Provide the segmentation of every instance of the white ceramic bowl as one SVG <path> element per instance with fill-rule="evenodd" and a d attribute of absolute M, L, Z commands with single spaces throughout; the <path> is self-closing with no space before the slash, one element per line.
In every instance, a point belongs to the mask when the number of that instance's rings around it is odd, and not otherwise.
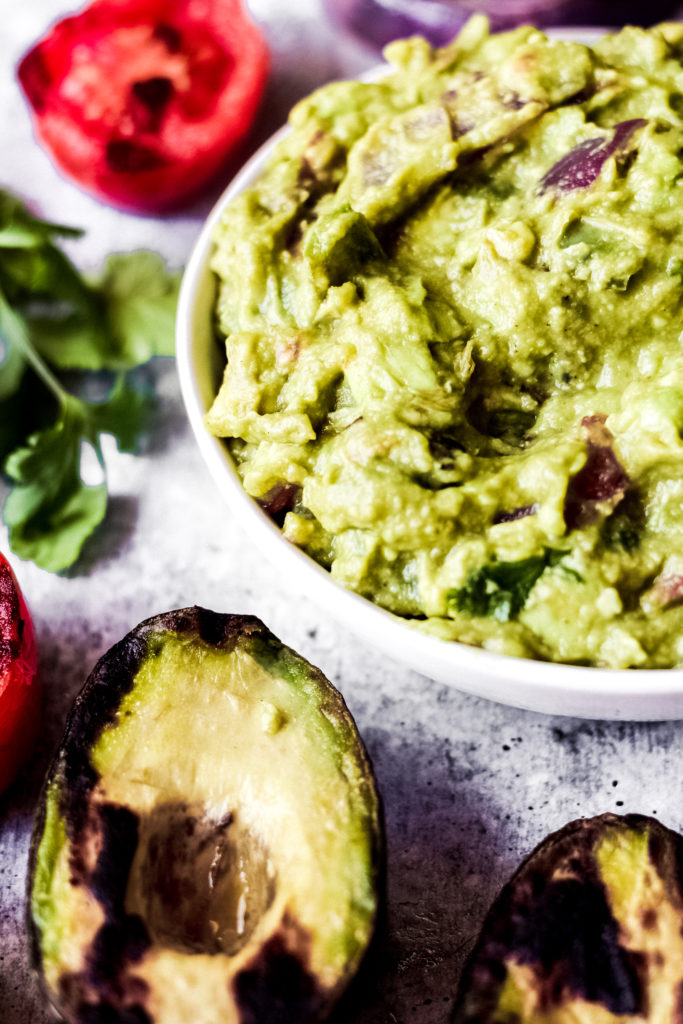
<path fill-rule="evenodd" d="M 481 649 L 424 635 L 394 616 L 335 582 L 327 571 L 281 536 L 279 529 L 243 489 L 225 443 L 207 432 L 202 421 L 216 394 L 223 368 L 213 333 L 214 278 L 209 268 L 212 232 L 226 203 L 253 181 L 263 167 L 274 145 L 287 129 L 282 129 L 254 155 L 224 192 L 205 223 L 185 271 L 179 299 L 176 345 L 181 389 L 189 419 L 202 455 L 223 497 L 258 547 L 279 571 L 283 589 L 292 588 L 313 600 L 357 635 L 395 661 L 460 690 L 511 705 L 545 713 L 603 719 L 654 720 L 683 718 L 683 670 L 609 670 L 542 662 L 490 653 Z M 575 30 L 556 34 L 588 42 L 595 38 L 596 32 Z"/>

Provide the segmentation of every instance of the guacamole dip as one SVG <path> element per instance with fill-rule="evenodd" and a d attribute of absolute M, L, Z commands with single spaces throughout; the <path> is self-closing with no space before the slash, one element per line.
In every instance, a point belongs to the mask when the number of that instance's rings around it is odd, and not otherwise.
<path fill-rule="evenodd" d="M 629 27 L 589 47 L 553 39 L 530 27 L 490 36 L 485 18 L 474 17 L 450 46 L 436 51 L 419 38 L 393 43 L 386 50 L 390 73 L 372 82 L 333 82 L 299 104 L 290 115 L 291 128 L 258 181 L 229 205 L 216 232 L 213 267 L 219 279 L 217 318 L 228 356 L 224 380 L 207 418 L 208 428 L 229 443 L 244 487 L 281 526 L 284 536 L 310 554 L 343 584 L 432 634 L 509 654 L 608 667 L 683 666 L 683 24 L 665 24 L 648 31 Z"/>

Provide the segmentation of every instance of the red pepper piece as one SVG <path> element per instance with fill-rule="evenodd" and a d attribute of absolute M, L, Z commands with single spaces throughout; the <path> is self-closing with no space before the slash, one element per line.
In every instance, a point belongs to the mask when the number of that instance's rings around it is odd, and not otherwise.
<path fill-rule="evenodd" d="M 209 181 L 246 134 L 254 118 L 267 77 L 268 55 L 263 37 L 238 0 L 97 0 L 80 12 L 59 22 L 20 60 L 17 77 L 33 110 L 35 131 L 61 169 L 85 189 L 114 204 L 143 211 L 162 210 L 189 198 Z"/>
<path fill-rule="evenodd" d="M 32 621 L 13 572 L 4 556 L 0 553 L 0 794 L 12 782 L 18 770 L 31 754 L 37 733 L 40 709 L 40 690 L 37 674 L 37 658 Z"/>

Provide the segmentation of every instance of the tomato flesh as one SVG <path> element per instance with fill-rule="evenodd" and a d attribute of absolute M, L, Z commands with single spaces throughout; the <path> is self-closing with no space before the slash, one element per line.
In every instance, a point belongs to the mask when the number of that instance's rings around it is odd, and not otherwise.
<path fill-rule="evenodd" d="M 97 0 L 82 11 L 57 23 L 24 57 L 18 67 L 18 78 L 33 109 L 35 131 L 61 168 L 86 189 L 107 200 L 126 207 L 144 210 L 164 209 L 188 198 L 210 179 L 248 131 L 257 109 L 267 77 L 268 57 L 264 40 L 238 0 Z"/>
<path fill-rule="evenodd" d="M 37 673 L 37 655 L 32 621 L 15 577 L 6 559 L 0 553 L 0 792 L 4 791 L 14 779 L 19 769 L 32 752 L 38 729 L 40 709 L 40 690 Z"/>

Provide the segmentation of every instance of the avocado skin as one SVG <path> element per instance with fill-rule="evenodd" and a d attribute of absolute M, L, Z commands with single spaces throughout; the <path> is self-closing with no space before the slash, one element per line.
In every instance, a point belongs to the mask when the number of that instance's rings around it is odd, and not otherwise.
<path fill-rule="evenodd" d="M 113 722 L 123 697 L 132 689 L 137 672 L 159 634 L 168 633 L 199 637 L 206 643 L 229 652 L 244 639 L 255 640 L 265 663 L 272 654 L 284 653 L 301 664 L 303 657 L 280 642 L 256 616 L 219 613 L 194 606 L 162 613 L 144 620 L 100 658 L 75 700 L 67 720 L 64 735 L 45 778 L 34 822 L 27 871 L 26 927 L 30 961 L 47 1001 L 61 1012 L 43 974 L 40 934 L 31 911 L 31 895 L 39 848 L 46 822 L 46 796 L 52 780 L 63 780 L 59 811 L 66 823 L 67 838 L 72 839 L 88 823 L 89 797 L 99 778 L 87 754 L 107 725 Z M 144 1009 L 145 983 L 140 979 L 131 979 L 138 991 L 125 990 L 131 980 L 121 976 L 121 968 L 138 961 L 149 947 L 151 939 L 140 916 L 126 914 L 123 906 L 127 879 L 137 844 L 138 816 L 126 807 L 105 804 L 100 808 L 104 841 L 90 884 L 104 908 L 106 918 L 88 962 L 88 981 L 99 985 L 112 1002 L 96 1006 L 81 1004 L 72 1024 L 154 1024 L 154 1018 Z M 355 991 L 354 976 L 344 977 L 332 992 L 323 988 L 307 965 L 310 936 L 296 921 L 285 921 L 233 980 L 232 985 L 240 1015 L 238 1024 L 310 1024 L 323 1019 L 348 991 Z M 353 728 L 364 777 L 377 802 L 377 828 L 372 834 L 372 866 L 377 897 L 376 913 L 367 947 L 354 973 L 365 975 L 368 964 L 376 955 L 378 935 L 384 921 L 386 890 L 386 859 L 384 809 L 370 758 L 342 696 L 318 669 L 306 662 L 309 675 L 324 685 L 328 698 L 319 704 L 322 711 L 335 709 Z M 79 979 L 65 978 L 60 985 L 66 998 L 71 985 L 79 986 Z M 72 859 L 71 865 L 75 879 L 85 867 Z"/>
<path fill-rule="evenodd" d="M 648 864 L 658 875 L 683 927 L 683 837 L 650 817 L 638 814 L 620 816 L 608 813 L 596 817 L 574 821 L 547 837 L 525 858 L 492 905 L 462 975 L 450 1024 L 525 1024 L 541 1018 L 534 1012 L 526 1014 L 501 1005 L 501 998 L 511 963 L 531 968 L 537 1014 L 556 1012 L 576 999 L 616 1015 L 636 1016 L 644 1021 L 656 1019 L 648 990 L 648 954 L 621 943 L 620 922 L 614 917 L 595 851 L 608 834 L 625 842 L 642 837 L 646 844 Z M 642 909 L 641 924 L 644 931 L 656 927 L 656 911 Z M 683 990 L 683 971 L 672 1001 L 679 1006 Z"/>

